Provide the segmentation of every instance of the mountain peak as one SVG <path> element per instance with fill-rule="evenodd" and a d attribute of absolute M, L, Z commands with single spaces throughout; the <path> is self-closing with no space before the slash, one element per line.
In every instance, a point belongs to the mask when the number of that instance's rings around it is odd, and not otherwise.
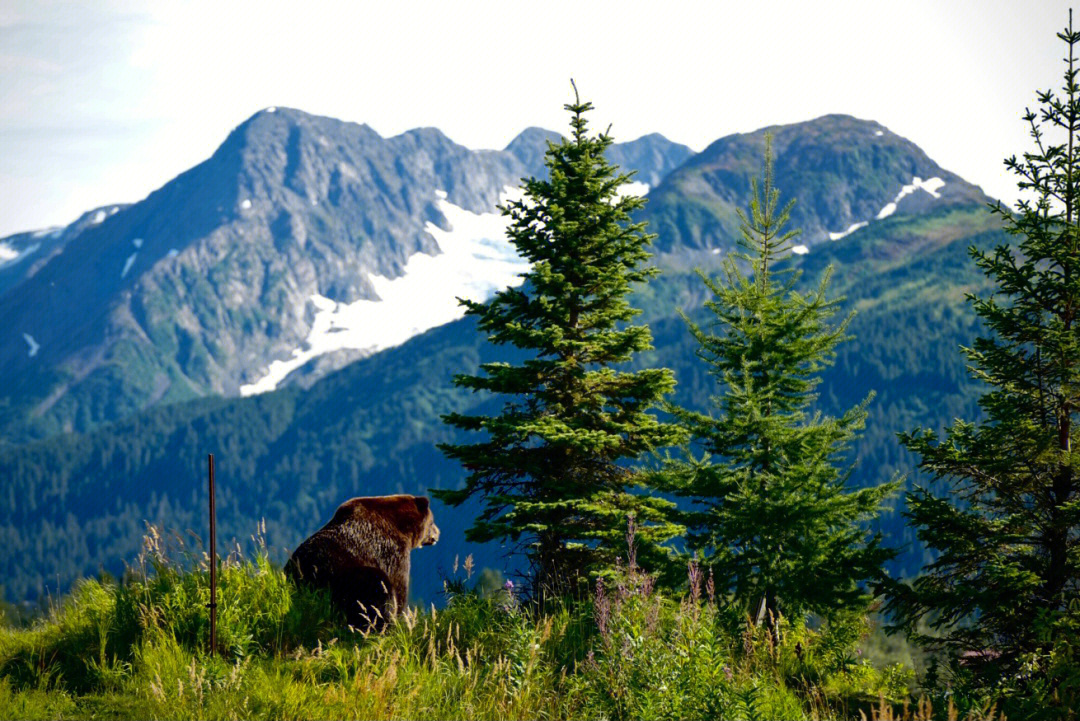
<path fill-rule="evenodd" d="M 530 126 L 522 131 L 506 146 L 505 150 L 513 153 L 517 150 L 523 147 L 530 147 L 540 144 L 547 139 L 553 142 L 557 142 L 563 137 L 557 132 L 536 126 Z"/>
<path fill-rule="evenodd" d="M 293 132 L 306 132 L 314 135 L 360 137 L 370 139 L 380 138 L 377 132 L 365 124 L 345 121 L 330 117 L 311 114 L 294 108 L 272 106 L 258 111 L 239 124 L 228 136 L 215 154 L 232 149 L 237 145 L 244 146 L 281 136 Z"/>
<path fill-rule="evenodd" d="M 653 132 L 651 133 L 645 134 L 631 141 L 627 141 L 627 144 L 649 143 L 648 144 L 662 143 L 666 144 L 675 142 L 670 140 L 665 136 L 658 132 Z"/>
<path fill-rule="evenodd" d="M 412 138 L 424 142 L 453 142 L 439 128 L 432 126 L 426 126 L 407 130 L 395 137 L 403 137 Z"/>
<path fill-rule="evenodd" d="M 542 128 L 533 126 L 522 131 L 506 146 L 505 151 L 519 160 L 524 167 L 526 174 L 535 177 L 546 176 L 546 170 L 544 160 L 547 149 L 547 142 L 559 143 L 563 137 L 558 133 Z"/>
<path fill-rule="evenodd" d="M 609 147 L 607 155 L 609 161 L 624 171 L 636 171 L 634 180 L 654 187 L 665 176 L 694 154 L 689 147 L 671 141 L 659 133 L 651 133 L 628 142 L 616 143 Z M 548 141 L 558 144 L 563 136 L 553 131 L 533 126 L 522 131 L 508 144 L 505 150 L 521 161 L 528 174 L 535 177 L 547 177 L 544 161 Z"/>
<path fill-rule="evenodd" d="M 752 179 L 761 175 L 766 135 L 772 136 L 775 186 L 785 199 L 796 199 L 789 227 L 801 229 L 801 243 L 811 248 L 816 243 L 838 240 L 867 225 L 896 215 L 915 215 L 954 205 L 988 202 L 981 190 L 931 160 L 915 143 L 892 132 L 878 122 L 841 114 L 831 114 L 794 124 L 773 126 L 720 138 L 669 175 L 654 193 L 645 214 L 661 237 L 657 246 L 664 250 L 680 246 L 720 252 L 735 246 L 739 224 L 737 210 L 748 206 Z"/>

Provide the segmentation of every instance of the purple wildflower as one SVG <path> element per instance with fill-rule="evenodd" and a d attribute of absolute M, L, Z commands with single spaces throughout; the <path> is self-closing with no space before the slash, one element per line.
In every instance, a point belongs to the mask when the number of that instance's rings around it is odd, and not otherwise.
<path fill-rule="evenodd" d="M 597 578 L 594 600 L 594 607 L 596 620 L 599 631 L 603 637 L 607 637 L 608 622 L 610 613 L 610 606 L 605 594 L 602 578 Z"/>
<path fill-rule="evenodd" d="M 688 575 L 690 602 L 696 606 L 700 598 L 702 573 L 700 567 L 695 559 L 690 559 L 688 566 Z"/>

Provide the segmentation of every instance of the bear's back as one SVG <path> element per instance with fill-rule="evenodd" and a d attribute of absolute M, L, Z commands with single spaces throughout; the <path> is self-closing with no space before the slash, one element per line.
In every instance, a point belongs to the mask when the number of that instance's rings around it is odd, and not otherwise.
<path fill-rule="evenodd" d="M 349 569 L 365 567 L 378 568 L 390 576 L 399 564 L 397 560 L 409 551 L 407 540 L 388 520 L 378 515 L 367 512 L 363 507 L 357 507 L 344 517 L 339 514 L 322 528 L 302 543 L 293 554 L 301 576 L 318 585 L 322 579 L 335 569 Z"/>

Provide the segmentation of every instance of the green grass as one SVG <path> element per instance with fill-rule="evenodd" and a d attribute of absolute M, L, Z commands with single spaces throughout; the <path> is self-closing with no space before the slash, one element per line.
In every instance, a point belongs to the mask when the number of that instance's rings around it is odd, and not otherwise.
<path fill-rule="evenodd" d="M 746 719 L 892 718 L 893 709 L 912 700 L 914 673 L 903 664 L 872 664 L 861 651 L 870 629 L 863 617 L 853 617 L 818 630 L 783 620 L 778 642 L 717 599 L 672 596 L 655 590 L 651 578 L 636 568 L 620 574 L 593 597 L 538 614 L 506 590 L 465 578 L 449 583 L 446 609 L 410 610 L 382 635 L 362 635 L 347 628 L 324 593 L 295 588 L 260 550 L 249 560 L 235 552 L 221 562 L 219 578 L 219 657 L 208 657 L 208 575 L 205 555 L 182 551 L 180 560 L 169 559 L 157 530 L 150 528 L 142 555 L 121 581 L 86 580 L 30 626 L 0 628 L 0 718 L 221 718 L 594 719 L 707 718 Z"/>

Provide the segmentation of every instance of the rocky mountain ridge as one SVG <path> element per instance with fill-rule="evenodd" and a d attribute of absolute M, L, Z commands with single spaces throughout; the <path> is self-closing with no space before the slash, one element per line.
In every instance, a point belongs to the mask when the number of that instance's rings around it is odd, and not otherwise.
<path fill-rule="evenodd" d="M 0 398 L 0 437 L 11 443 L 67 431 L 82 431 L 153 405 L 204 396 L 262 390 L 279 383 L 273 363 L 293 362 L 311 346 L 316 318 L 331 305 L 341 320 L 352 303 L 380 300 L 376 284 L 401 277 L 411 258 L 443 254 L 434 235 L 453 231 L 446 215 L 493 216 L 501 194 L 540 168 L 546 138 L 526 131 L 504 151 L 474 151 L 455 144 L 434 128 L 420 128 L 384 139 L 369 127 L 282 108 L 262 110 L 235 129 L 211 157 L 137 203 L 121 207 L 95 223 L 70 225 L 52 247 L 45 263 L 26 275 L 0 274 L 8 290 L 0 294 L 0 316 L 5 319 L 0 346 L 0 373 L 13 380 Z M 612 149 L 651 177 L 658 177 L 690 154 L 690 150 L 655 135 Z M 308 382 L 380 346 L 336 348 L 294 369 L 300 382 Z M 23 234 L 2 240 L 11 249 L 29 247 Z"/>

